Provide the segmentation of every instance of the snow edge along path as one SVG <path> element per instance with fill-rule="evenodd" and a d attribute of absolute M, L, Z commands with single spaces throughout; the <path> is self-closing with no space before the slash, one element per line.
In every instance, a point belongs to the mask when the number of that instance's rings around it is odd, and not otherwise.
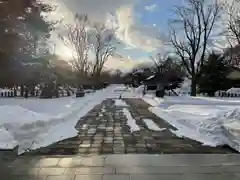
<path fill-rule="evenodd" d="M 149 129 L 155 131 L 163 131 L 167 129 L 165 128 L 160 128 L 153 120 L 149 119 L 143 119 L 143 121 L 146 125 L 148 128 Z"/>
<path fill-rule="evenodd" d="M 22 121 L 11 122 L 5 121 L 7 122 L 0 125 L 0 136 L 5 138 L 0 138 L 0 149 L 12 149 L 17 146 L 19 155 L 27 151 L 36 149 L 47 146 L 59 141 L 73 137 L 77 136 L 78 132 L 75 128 L 77 122 L 91 110 L 95 106 L 103 101 L 108 95 L 112 91 L 111 87 L 105 89 L 98 91 L 94 94 L 88 95 L 79 100 L 79 101 L 74 107 L 71 111 L 64 112 L 58 115 L 54 116 L 47 114 L 34 112 L 19 106 L 9 106 L 9 108 L 17 108 L 17 109 L 22 117 Z M 23 115 L 27 115 L 26 119 Z M 0 106 L 1 108 L 5 106 Z"/>
<path fill-rule="evenodd" d="M 75 128 L 76 125 L 78 121 L 97 105 L 107 98 L 108 97 L 104 95 L 107 95 L 111 90 L 110 86 L 109 88 L 102 90 L 96 92 L 96 93 L 89 95 L 83 103 L 70 114 L 68 116 L 64 117 L 64 123 L 58 124 L 51 130 L 53 130 L 51 134 L 46 134 L 46 136 L 56 137 L 54 142 L 50 141 L 47 137 L 43 136 L 37 141 L 41 143 L 37 144 L 36 141 L 31 149 L 37 149 L 41 147 L 44 147 L 53 143 L 56 142 L 73 137 L 77 136 L 78 132 Z M 66 135 L 66 130 L 68 133 L 68 135 Z M 63 132 L 65 133 L 60 133 Z"/>
<path fill-rule="evenodd" d="M 136 124 L 136 121 L 132 116 L 128 109 L 124 108 L 122 109 L 124 110 L 122 110 L 127 119 L 127 124 L 130 128 L 130 130 L 131 132 L 140 131 L 140 127 Z"/>

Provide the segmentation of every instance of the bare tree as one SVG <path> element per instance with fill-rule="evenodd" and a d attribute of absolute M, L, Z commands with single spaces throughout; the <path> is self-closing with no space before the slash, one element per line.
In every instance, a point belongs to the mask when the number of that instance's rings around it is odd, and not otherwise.
<path fill-rule="evenodd" d="M 167 57 L 167 54 L 165 54 L 162 56 L 159 52 L 155 57 L 151 56 L 150 57 L 150 58 L 154 64 L 154 69 L 155 67 L 156 74 L 161 74 L 163 70 L 163 66 L 165 61 L 166 61 Z"/>
<path fill-rule="evenodd" d="M 235 0 L 233 0 L 233 1 L 230 6 L 226 5 L 227 10 L 228 8 L 228 13 L 229 17 L 227 18 L 229 18 L 227 22 L 227 38 L 231 47 L 233 47 L 233 43 L 236 44 L 236 42 L 239 46 L 240 42 L 240 23 L 239 6 L 239 1 Z"/>
<path fill-rule="evenodd" d="M 231 4 L 227 3 L 225 4 L 225 8 L 227 12 L 226 16 L 226 29 L 224 29 L 223 35 L 225 36 L 228 42 L 229 46 L 230 47 L 225 50 L 225 54 L 224 54 L 227 58 L 229 64 L 236 66 L 239 66 L 239 58 L 237 58 L 239 49 L 240 41 L 240 19 L 239 10 L 240 1 L 238 0 L 233 0 Z"/>
<path fill-rule="evenodd" d="M 72 65 L 74 69 L 77 73 L 79 77 L 81 76 L 85 76 L 87 75 L 89 70 L 89 65 L 90 67 L 88 60 L 89 47 L 88 36 L 87 27 L 89 23 L 87 15 L 80 15 L 76 14 L 75 18 L 75 22 L 76 23 L 65 26 L 67 27 L 67 38 L 63 38 L 65 37 L 60 35 L 60 37 L 63 41 L 65 45 L 73 50 L 73 52 L 72 57 L 73 55 Z"/>
<path fill-rule="evenodd" d="M 216 23 L 220 15 L 221 7 L 217 0 L 214 2 L 210 2 L 206 0 L 185 0 L 186 3 L 185 6 L 180 7 L 176 7 L 175 13 L 180 18 L 171 22 L 171 38 L 170 43 L 174 48 L 175 52 L 180 58 L 191 79 L 191 95 L 196 97 L 196 92 L 197 80 L 201 73 L 201 68 L 203 65 L 205 58 L 206 51 L 208 47 L 209 39 Z M 181 30 L 178 32 L 182 32 L 184 34 L 177 34 L 177 28 L 181 26 Z"/>
<path fill-rule="evenodd" d="M 114 35 L 115 31 L 112 29 L 108 29 L 102 24 L 96 23 L 95 25 L 94 23 L 93 30 L 91 35 L 92 41 L 92 45 L 93 51 L 95 55 L 95 60 L 93 63 L 93 76 L 97 76 L 96 77 L 100 76 L 100 75 L 107 60 L 109 56 L 113 55 L 114 51 L 115 51 L 115 47 L 112 42 Z"/>

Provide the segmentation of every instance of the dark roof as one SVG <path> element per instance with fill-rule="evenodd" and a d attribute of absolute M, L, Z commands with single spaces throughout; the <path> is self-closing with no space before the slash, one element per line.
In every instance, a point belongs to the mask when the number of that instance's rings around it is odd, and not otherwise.
<path fill-rule="evenodd" d="M 228 72 L 231 73 L 232 71 L 236 71 L 240 72 L 240 68 L 238 67 L 233 66 L 229 66 L 228 68 Z"/>

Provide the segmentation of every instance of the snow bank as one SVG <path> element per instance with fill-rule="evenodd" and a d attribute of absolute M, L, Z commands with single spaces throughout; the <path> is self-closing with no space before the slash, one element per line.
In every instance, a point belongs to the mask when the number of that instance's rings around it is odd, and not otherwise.
<path fill-rule="evenodd" d="M 136 124 L 136 121 L 132 116 L 128 109 L 124 108 L 123 111 L 123 112 L 127 119 L 127 124 L 130 128 L 130 130 L 131 132 L 140 131 L 140 127 Z"/>
<path fill-rule="evenodd" d="M 240 99 L 238 98 L 234 99 L 224 98 L 218 98 L 200 97 L 181 96 L 172 97 L 168 97 L 166 96 L 163 98 L 159 98 L 155 97 L 152 95 L 147 95 L 142 98 L 145 102 L 146 102 L 152 106 L 158 106 L 163 108 L 167 108 L 173 105 L 177 105 L 175 104 L 182 105 L 206 105 L 213 106 L 211 105 L 221 106 L 234 106 L 232 105 L 240 106 Z"/>
<path fill-rule="evenodd" d="M 68 97 L 64 98 L 52 99 L 4 99 L 0 101 L 0 149 L 11 149 L 18 146 L 18 153 L 20 154 L 28 150 L 32 150 L 47 146 L 55 142 L 59 141 L 76 136 L 78 133 L 75 128 L 74 128 L 78 120 L 82 117 L 95 106 L 100 103 L 106 98 L 107 98 L 112 94 L 114 87 L 110 87 L 103 90 L 98 91 L 92 94 L 87 95 L 82 98 Z"/>
<path fill-rule="evenodd" d="M 172 132 L 181 137 L 186 137 L 200 142 L 206 145 L 214 147 L 227 144 L 233 148 L 240 152 L 240 123 L 239 119 L 240 115 L 240 99 L 219 98 L 199 97 L 180 96 L 176 97 L 170 97 L 158 98 L 151 96 L 146 96 L 141 98 L 152 106 L 149 110 L 166 121 L 178 129 Z"/>
<path fill-rule="evenodd" d="M 147 103 L 152 106 L 157 106 L 163 103 L 164 101 L 164 99 L 155 97 L 154 95 L 150 95 L 148 94 L 142 97 L 142 99 Z"/>
<path fill-rule="evenodd" d="M 240 151 L 240 148 L 233 144 L 233 140 L 239 144 L 240 144 L 240 131 L 235 131 L 235 134 L 231 132 L 236 128 L 235 124 L 239 124 L 240 111 L 240 107 L 236 108 L 235 106 L 226 106 L 192 105 L 173 105 L 164 109 L 160 107 L 151 107 L 150 111 L 162 118 L 173 126 L 177 128 L 177 131 L 171 131 L 180 137 L 186 137 L 200 142 L 206 145 L 214 147 L 227 144 L 232 147 L 238 151 Z M 240 127 L 240 125 L 237 126 Z"/>
<path fill-rule="evenodd" d="M 227 90 L 227 93 L 240 93 L 240 88 L 231 88 Z"/>
<path fill-rule="evenodd" d="M 3 149 L 11 149 L 15 148 L 18 144 L 19 143 L 15 140 L 14 139 L 12 135 L 11 135 L 9 131 L 8 131 L 3 127 L 1 128 L 0 129 L 0 148 Z"/>

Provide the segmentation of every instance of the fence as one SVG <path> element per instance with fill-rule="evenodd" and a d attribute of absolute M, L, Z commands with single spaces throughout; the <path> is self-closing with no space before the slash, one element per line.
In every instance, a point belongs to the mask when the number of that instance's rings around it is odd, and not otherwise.
<path fill-rule="evenodd" d="M 20 92 L 21 91 L 13 90 L 5 90 L 1 92 L 0 93 L 0 97 L 4 98 L 9 97 L 21 97 Z M 63 97 L 70 96 L 74 94 L 74 90 L 68 89 L 70 90 L 59 90 L 58 93 L 59 97 Z M 23 94 L 25 95 L 22 97 L 40 97 L 41 93 L 41 91 L 40 90 L 36 90 L 33 92 L 28 92 L 27 96 L 25 91 Z"/>
<path fill-rule="evenodd" d="M 219 91 L 215 93 L 215 97 L 230 97 L 228 98 L 235 97 L 240 97 L 240 93 L 235 93 L 224 91 Z M 176 96 L 176 94 L 175 94 L 171 91 L 165 91 L 165 95 L 168 96 Z M 182 93 L 177 93 L 180 95 L 190 95 L 190 92 L 180 92 Z M 205 92 L 204 94 L 202 93 L 198 95 L 201 96 L 208 96 Z"/>
<path fill-rule="evenodd" d="M 224 91 L 219 91 L 215 93 L 215 96 L 218 97 L 240 97 L 240 93 L 237 93 L 236 91 L 236 93 Z"/>

